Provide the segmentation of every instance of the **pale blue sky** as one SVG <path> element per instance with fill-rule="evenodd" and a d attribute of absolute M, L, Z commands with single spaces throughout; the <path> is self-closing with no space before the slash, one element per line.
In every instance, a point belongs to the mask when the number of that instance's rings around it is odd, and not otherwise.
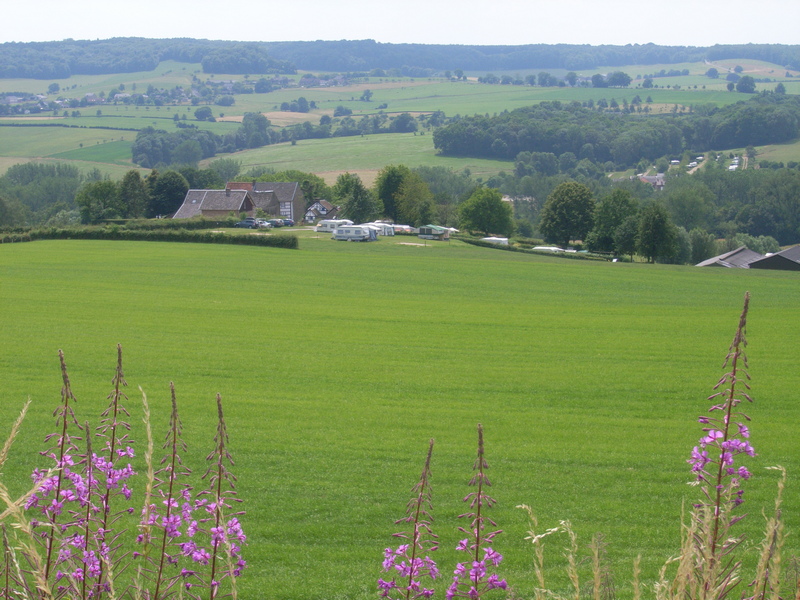
<path fill-rule="evenodd" d="M 374 0 L 306 0 L 284 1 L 226 0 L 199 0 L 189 3 L 164 0 L 113 2 L 106 0 L 37 0 L 31 3 L 10 2 L 4 8 L 0 42 L 90 39 L 129 36 L 155 38 L 178 37 L 255 41 L 366 39 L 392 43 L 495 44 L 560 43 L 613 44 L 646 43 L 707 46 L 717 43 L 800 43 L 800 0 L 706 0 L 662 2 L 621 0 L 407 0 L 397 3 Z"/>

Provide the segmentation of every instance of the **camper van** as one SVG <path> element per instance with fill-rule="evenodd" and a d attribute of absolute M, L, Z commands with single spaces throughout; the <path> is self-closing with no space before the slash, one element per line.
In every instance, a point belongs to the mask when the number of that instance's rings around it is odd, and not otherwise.
<path fill-rule="evenodd" d="M 332 240 L 347 241 L 373 241 L 377 239 L 377 233 L 375 229 L 364 225 L 341 225 L 335 229 L 331 237 Z"/>
<path fill-rule="evenodd" d="M 339 227 L 343 225 L 353 225 L 353 222 L 351 220 L 343 219 L 331 219 L 327 220 L 323 220 L 318 223 L 315 228 L 315 232 L 333 232 Z"/>

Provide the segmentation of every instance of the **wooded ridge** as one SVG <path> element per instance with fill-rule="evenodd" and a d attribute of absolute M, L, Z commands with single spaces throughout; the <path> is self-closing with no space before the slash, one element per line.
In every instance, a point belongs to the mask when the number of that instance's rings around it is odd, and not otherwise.
<path fill-rule="evenodd" d="M 652 44 L 606 45 L 538 44 L 502 46 L 379 43 L 373 40 L 266 42 L 245 42 L 175 38 L 171 39 L 114 38 L 103 40 L 71 40 L 23 43 L 11 42 L 0 44 L 0 78 L 64 79 L 72 75 L 120 73 L 152 70 L 163 60 L 202 64 L 205 73 L 249 74 L 292 73 L 297 69 L 351 72 L 366 72 L 376 69 L 402 69 L 405 76 L 428 76 L 447 69 L 475 71 L 549 68 L 553 69 L 584 70 L 607 66 L 672 64 L 731 58 L 763 60 L 794 69 L 800 68 L 800 45 L 762 44 L 718 45 L 709 47 L 663 46 Z"/>

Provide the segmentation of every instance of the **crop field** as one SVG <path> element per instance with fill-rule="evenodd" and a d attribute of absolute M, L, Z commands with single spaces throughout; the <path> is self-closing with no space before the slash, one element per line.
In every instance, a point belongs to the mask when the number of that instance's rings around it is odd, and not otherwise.
<path fill-rule="evenodd" d="M 115 141 L 82 148 L 78 150 L 73 150 L 53 155 L 52 158 L 57 158 L 67 160 L 76 160 L 111 163 L 126 166 L 133 168 L 134 166 L 131 160 L 131 142 L 121 141 Z"/>
<path fill-rule="evenodd" d="M 800 411 L 796 343 L 800 335 L 797 273 L 577 261 L 476 248 L 459 242 L 418 244 L 417 238 L 387 238 L 371 244 L 342 243 L 302 231 L 299 250 L 134 242 L 48 241 L 0 245 L 0 380 L 3 392 L 0 414 L 6 432 L 26 397 L 34 402 L 2 476 L 15 495 L 25 491 L 45 435 L 56 427 L 50 413 L 61 398 L 57 350 L 65 351 L 79 420 L 95 420 L 106 404 L 118 343 L 122 344 L 138 471 L 143 470 L 140 385 L 152 407 L 156 441 L 163 439 L 168 420 L 169 382 L 174 380 L 189 451 L 184 462 L 201 474 L 215 425 L 214 394 L 223 398 L 240 494 L 244 501 L 248 567 L 240 583 L 240 597 L 300 600 L 374 598 L 384 547 L 398 544 L 392 535 L 422 467 L 429 437 L 436 440 L 433 462 L 435 532 L 440 535 L 439 563 L 446 583 L 456 560 L 457 528 L 476 450 L 476 425 L 483 423 L 497 525 L 504 530 L 493 546 L 506 557 L 498 570 L 520 598 L 532 598 L 534 581 L 526 515 L 515 505 L 531 504 L 542 530 L 568 518 L 579 534 L 582 558 L 592 534 L 604 533 L 618 597 L 630 598 L 632 561 L 641 553 L 643 582 L 652 583 L 661 564 L 678 549 L 681 504 L 698 499 L 686 460 L 702 433 L 696 417 L 706 411 L 747 290 L 753 294 L 747 334 L 754 404 L 747 406 L 756 456 L 747 462 L 754 476 L 746 485 L 746 518 L 735 528 L 748 536 L 750 564 L 763 526 L 762 509 L 771 510 L 777 476 L 763 467 L 781 463 L 790 471 L 784 515 L 789 532 L 784 561 L 800 552 L 800 459 L 796 437 Z M 554 535 L 544 549 L 550 587 L 568 594 L 562 551 L 568 540 Z"/>

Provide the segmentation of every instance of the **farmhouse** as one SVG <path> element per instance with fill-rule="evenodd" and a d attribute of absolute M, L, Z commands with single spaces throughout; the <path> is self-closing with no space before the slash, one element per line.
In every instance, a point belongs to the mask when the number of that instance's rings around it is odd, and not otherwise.
<path fill-rule="evenodd" d="M 660 191 L 664 190 L 665 184 L 665 177 L 663 173 L 659 173 L 655 175 L 641 175 L 637 177 L 641 182 L 650 184 L 655 190 Z"/>
<path fill-rule="evenodd" d="M 254 182 L 227 182 L 226 189 L 232 190 L 244 190 L 249 192 L 256 209 L 261 209 L 267 214 L 299 221 L 304 214 L 305 208 L 305 198 L 298 182 Z"/>
<path fill-rule="evenodd" d="M 754 261 L 750 264 L 750 268 L 759 269 L 791 270 L 800 271 L 800 244 L 786 249 L 774 254 L 769 255 Z"/>
<path fill-rule="evenodd" d="M 752 262 L 765 258 L 764 256 L 756 252 L 749 249 L 745 246 L 741 246 L 734 250 L 708 259 L 697 264 L 698 267 L 709 267 L 744 268 L 750 268 Z"/>
<path fill-rule="evenodd" d="M 201 216 L 212 219 L 218 219 L 226 217 L 232 212 L 237 214 L 244 213 L 252 216 L 254 212 L 254 204 L 248 191 L 242 190 L 188 190 L 182 205 L 172 218 L 186 219 Z"/>

